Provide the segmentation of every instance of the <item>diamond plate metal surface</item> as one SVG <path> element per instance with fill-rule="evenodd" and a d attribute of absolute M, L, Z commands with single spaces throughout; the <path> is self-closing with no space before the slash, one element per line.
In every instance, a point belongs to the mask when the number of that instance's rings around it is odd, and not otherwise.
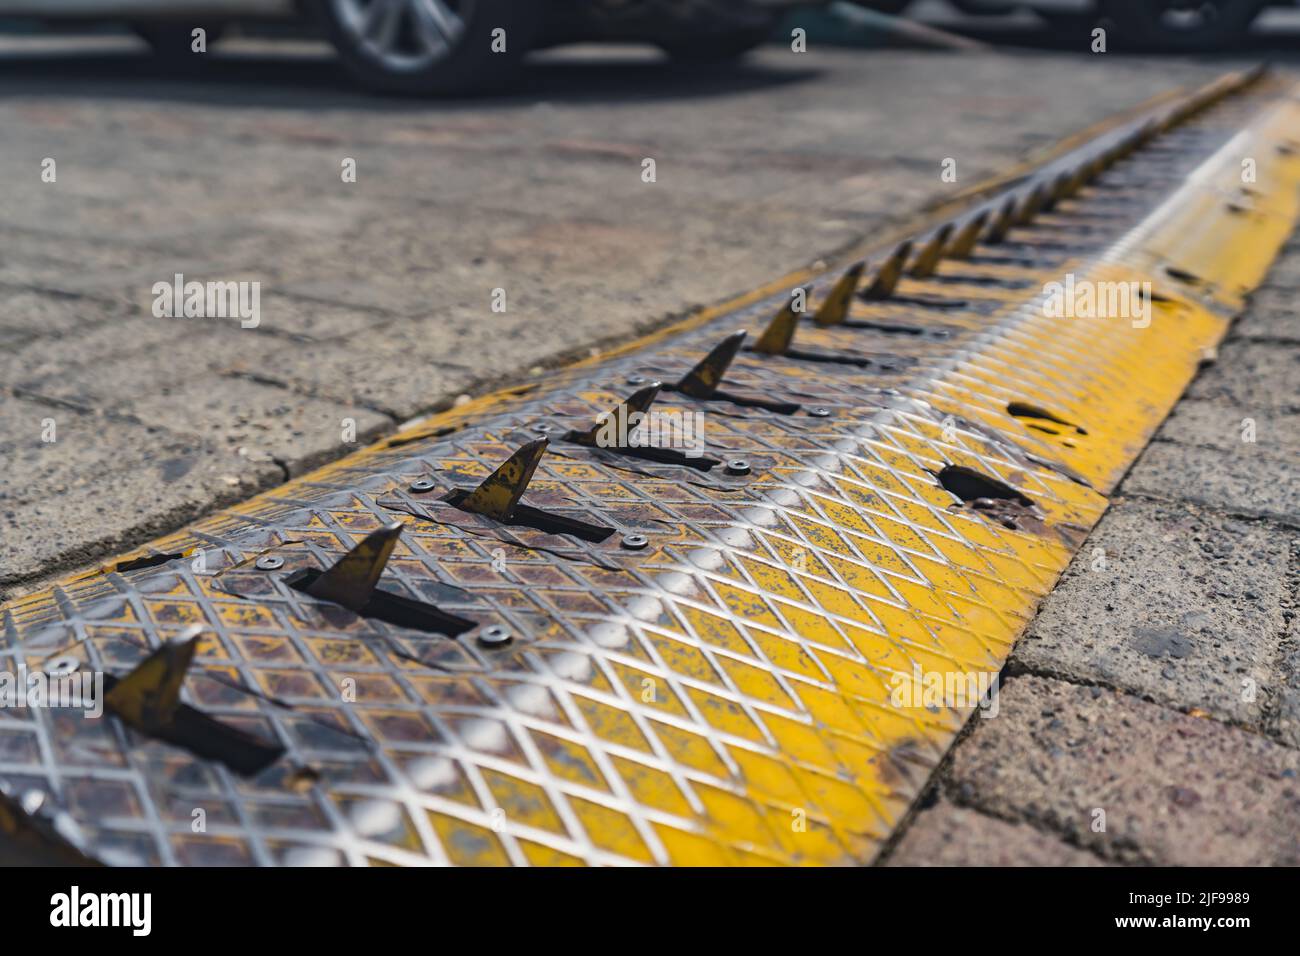
<path fill-rule="evenodd" d="M 159 646 L 199 624 L 202 636 L 181 696 L 187 706 L 285 751 L 270 767 L 249 776 L 108 717 L 37 707 L 0 711 L 0 780 L 11 795 L 41 793 L 39 816 L 85 853 L 104 862 L 150 864 L 851 864 L 871 861 L 923 787 L 973 707 L 900 708 L 890 703 L 892 674 L 998 672 L 1022 628 L 1106 506 L 1106 495 L 1163 417 L 1293 224 L 1300 169 L 1285 140 L 1300 131 L 1294 93 L 1267 82 L 1175 125 L 996 242 L 955 250 L 922 279 L 904 275 L 888 298 L 854 301 L 844 324 L 799 323 L 787 354 L 740 351 L 722 383 L 728 396 L 794 406 L 783 411 L 664 390 L 654 409 L 704 414 L 709 466 L 649 461 L 565 440 L 649 381 L 675 382 L 728 333 L 745 328 L 752 343 L 787 301 L 784 292 L 595 362 L 454 411 L 89 573 L 3 608 L 0 669 L 70 667 L 122 677 Z M 379 587 L 466 622 L 455 636 L 386 623 L 294 586 L 394 520 L 404 527 Z M 609 530 L 600 541 L 496 521 L 445 504 L 449 492 L 470 490 L 522 445 L 543 436 L 551 441 L 521 501 L 532 508 Z M 1156 293 L 1151 324 L 1049 319 L 1040 305 L 1045 284 L 1068 274 L 1095 281 L 1150 281 Z M 945 468 L 963 469 L 1011 487 L 1032 504 L 1011 510 L 962 501 L 938 480 Z M 1234 180 L 1243 154 L 1260 162 L 1256 194 L 1243 198 Z M 1010 189 L 1022 205 L 1030 194 L 1075 167 L 1052 168 Z M 981 230 L 1004 205 L 1006 192 L 987 200 Z M 813 282 L 813 312 L 838 276 Z M 1234 88 L 1199 93 L 1206 107 Z M 729 474 L 725 463 L 741 459 L 749 473 Z"/>

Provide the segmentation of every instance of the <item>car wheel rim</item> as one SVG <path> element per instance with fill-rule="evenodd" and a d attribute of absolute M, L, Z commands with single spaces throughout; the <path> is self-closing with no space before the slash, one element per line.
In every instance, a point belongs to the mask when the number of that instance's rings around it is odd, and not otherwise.
<path fill-rule="evenodd" d="M 407 72 L 421 70 L 444 60 L 454 52 L 466 36 L 466 28 L 475 0 L 330 0 L 341 26 L 350 36 L 359 50 L 388 70 Z"/>

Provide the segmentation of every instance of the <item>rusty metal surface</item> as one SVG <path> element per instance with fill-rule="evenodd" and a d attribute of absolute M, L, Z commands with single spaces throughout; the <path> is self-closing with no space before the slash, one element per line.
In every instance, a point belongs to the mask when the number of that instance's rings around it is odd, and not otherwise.
<path fill-rule="evenodd" d="M 894 707 L 889 678 L 921 670 L 962 674 L 997 672 L 1028 618 L 1106 506 L 1106 494 L 1167 411 L 1293 223 L 1300 170 L 1286 138 L 1298 131 L 1293 92 L 1237 76 L 1120 127 L 857 269 L 847 288 L 834 273 L 811 283 L 805 322 L 783 293 L 546 383 L 461 408 L 76 579 L 6 605 L 0 625 L 0 667 L 104 672 L 121 687 L 160 691 L 149 717 L 124 693 L 101 719 L 39 706 L 0 712 L 0 782 L 12 797 L 32 794 L 31 827 L 64 818 L 65 848 L 111 864 L 704 864 L 869 862 L 920 791 L 973 706 Z M 635 408 L 704 418 L 707 444 L 698 458 L 635 454 L 628 446 L 592 447 L 593 421 L 635 394 Z M 1045 286 L 1069 274 L 1093 281 L 1151 281 L 1150 324 L 1052 319 L 1041 307 Z M 1245 149 L 1260 167 L 1248 197 L 1232 185 Z M 193 663 L 163 643 L 197 633 Z M 162 692 L 183 671 L 179 702 Z"/>

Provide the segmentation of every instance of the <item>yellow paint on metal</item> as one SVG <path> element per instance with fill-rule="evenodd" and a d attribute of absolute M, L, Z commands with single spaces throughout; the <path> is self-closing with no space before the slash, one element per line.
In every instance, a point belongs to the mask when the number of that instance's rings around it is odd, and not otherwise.
<path fill-rule="evenodd" d="M 169 723 L 179 706 L 182 683 L 199 644 L 199 637 L 181 642 L 165 644 L 147 658 L 114 686 L 105 696 L 105 704 L 119 717 L 137 729 L 149 729 Z"/>
<path fill-rule="evenodd" d="M 761 413 L 676 394 L 658 410 L 708 409 L 712 446 L 748 456 L 749 484 L 728 486 L 720 468 L 665 476 L 559 441 L 512 459 L 521 429 L 559 420 L 584 428 L 624 392 L 628 379 L 674 381 L 723 335 L 661 339 L 609 366 L 585 364 L 546 388 L 453 411 L 375 447 L 152 544 L 156 554 L 217 548 L 216 566 L 82 576 L 5 606 L 7 650 L 35 669 L 57 656 L 124 673 L 157 642 L 197 622 L 220 636 L 202 647 L 184 682 L 188 701 L 282 740 L 305 765 L 282 764 L 245 783 L 175 750 L 82 750 L 59 767 L 64 787 L 136 773 L 151 761 L 213 779 L 212 800 L 270 801 L 273 823 L 254 813 L 226 840 L 253 862 L 762 865 L 847 864 L 872 860 L 977 705 L 979 678 L 998 673 L 1022 629 L 1107 504 L 1106 495 L 1155 429 L 1295 222 L 1300 163 L 1287 140 L 1300 126 L 1293 98 L 1272 101 L 1126 236 L 1045 269 L 939 258 L 931 241 L 918 273 L 897 283 L 901 297 L 962 296 L 970 305 L 923 324 L 889 298 L 854 302 L 845 322 L 800 328 L 800 347 L 829 357 L 853 354 L 863 327 L 897 323 L 893 354 L 869 367 L 742 352 L 720 383 L 732 393 L 800 401 L 799 413 Z M 308 607 L 254 564 L 258 555 L 339 554 L 394 517 L 404 524 L 384 577 L 407 594 L 448 602 L 478 621 L 509 622 L 519 637 L 504 650 L 375 626 L 361 617 Z M 431 466 L 425 449 L 437 449 L 438 475 L 480 475 L 503 460 L 484 513 L 508 519 L 525 484 L 532 507 L 607 522 L 651 539 L 643 550 L 557 552 L 514 526 L 505 539 L 385 506 Z M 116 816 L 84 820 L 110 845 L 137 841 L 142 862 L 179 862 L 218 852 L 180 820 L 138 820 L 118 806 Z M 1143 290 L 1134 315 L 1058 314 L 1074 288 Z M 952 472 L 982 475 L 1024 499 L 964 501 L 941 483 Z M 1037 232 L 1051 234 L 1090 200 L 1088 188 L 1059 204 Z M 743 314 L 752 331 L 767 323 L 770 298 Z M 169 783 L 152 777 L 139 791 L 162 806 Z M 918 333 L 942 331 L 965 343 L 944 351 Z M 1254 158 L 1257 178 L 1243 198 L 1239 171 Z M 931 674 L 947 683 L 941 700 L 926 699 Z M 342 705 L 337 689 L 349 680 L 357 697 Z"/>
<path fill-rule="evenodd" d="M 756 341 L 753 347 L 755 351 L 771 355 L 779 355 L 785 353 L 791 345 L 801 314 L 796 308 L 798 297 L 806 297 L 806 290 L 796 290 L 791 299 L 778 313 Z M 711 384 L 717 386 L 717 382 Z"/>
<path fill-rule="evenodd" d="M 546 448 L 545 440 L 537 440 L 519 449 L 470 493 L 459 506 L 464 510 L 477 513 L 505 522 L 509 520 L 528 485 Z"/>

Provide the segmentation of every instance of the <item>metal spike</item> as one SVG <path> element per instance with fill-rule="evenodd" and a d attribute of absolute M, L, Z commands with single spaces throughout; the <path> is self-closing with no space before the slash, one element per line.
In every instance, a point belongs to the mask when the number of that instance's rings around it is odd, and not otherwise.
<path fill-rule="evenodd" d="M 1031 223 L 1041 210 L 1043 206 L 1045 194 L 1045 186 L 1041 183 L 1032 189 L 1026 197 L 1017 214 L 1016 221 L 1017 225 L 1025 225 Z"/>
<path fill-rule="evenodd" d="M 1066 199 L 1075 196 L 1087 181 L 1090 164 L 1081 164 L 1070 173 L 1064 174 L 1064 180 L 1060 199 Z"/>
<path fill-rule="evenodd" d="M 987 211 L 978 214 L 967 221 L 948 244 L 945 254 L 948 258 L 964 259 L 970 256 L 978 240 L 981 231 L 988 217 Z"/>
<path fill-rule="evenodd" d="M 1046 212 L 1055 209 L 1064 192 L 1068 178 L 1067 174 L 1061 173 L 1056 176 L 1049 182 L 1044 185 L 1044 190 L 1041 211 Z"/>
<path fill-rule="evenodd" d="M 1053 179 L 1049 188 L 1048 203 L 1044 208 L 1054 208 L 1060 201 L 1068 196 L 1069 185 L 1072 177 L 1070 173 L 1066 172 L 1062 172 Z"/>
<path fill-rule="evenodd" d="M 459 509 L 483 515 L 502 522 L 508 522 L 512 517 L 517 506 L 549 444 L 548 439 L 542 438 L 528 443 L 521 447 L 457 505 Z"/>
<path fill-rule="evenodd" d="M 915 278 L 926 278 L 932 275 L 942 257 L 944 249 L 952 232 L 953 228 L 952 223 L 945 223 L 934 234 L 930 240 L 922 249 L 914 261 L 909 274 Z"/>
<path fill-rule="evenodd" d="M 655 382 L 639 390 L 601 417 L 590 429 L 584 432 L 571 432 L 565 440 L 588 446 L 595 446 L 606 421 L 618 418 L 620 407 L 627 409 L 628 417 L 637 413 L 644 415 L 652 405 L 661 389 L 661 383 Z"/>
<path fill-rule="evenodd" d="M 984 242 L 991 244 L 997 244 L 1003 241 L 1015 221 L 1016 211 L 1016 198 L 1008 197 L 995 217 L 984 238 Z"/>
<path fill-rule="evenodd" d="M 403 529 L 399 521 L 371 533 L 337 562 L 313 581 L 305 590 L 312 596 L 339 604 L 354 611 L 360 611 L 369 601 Z"/>
<path fill-rule="evenodd" d="M 912 245 L 911 241 L 904 241 L 895 250 L 880 266 L 872 283 L 860 296 L 867 300 L 878 300 L 888 298 L 894 292 L 901 277 L 906 262 L 911 253 Z"/>
<path fill-rule="evenodd" d="M 858 262 L 849 268 L 834 286 L 813 318 L 814 323 L 821 327 L 833 326 L 844 322 L 849 313 L 853 296 L 856 292 L 866 265 L 866 262 Z"/>
<path fill-rule="evenodd" d="M 784 354 L 788 349 L 793 339 L 800 315 L 793 307 L 802 292 L 805 303 L 809 291 L 805 288 L 794 290 L 789 301 L 775 317 L 753 347 L 754 351 L 772 355 Z"/>
<path fill-rule="evenodd" d="M 715 347 L 674 386 L 675 390 L 690 397 L 704 400 L 712 397 L 741 346 L 747 334 L 743 329 L 730 335 Z"/>
<path fill-rule="evenodd" d="M 135 667 L 130 673 L 118 680 L 104 698 L 105 705 L 114 713 L 135 728 L 148 732 L 170 724 L 180 704 L 180 691 L 185 676 L 193 660 L 199 640 L 200 627 L 196 625 L 182 634 L 180 640 L 164 643 Z"/>

